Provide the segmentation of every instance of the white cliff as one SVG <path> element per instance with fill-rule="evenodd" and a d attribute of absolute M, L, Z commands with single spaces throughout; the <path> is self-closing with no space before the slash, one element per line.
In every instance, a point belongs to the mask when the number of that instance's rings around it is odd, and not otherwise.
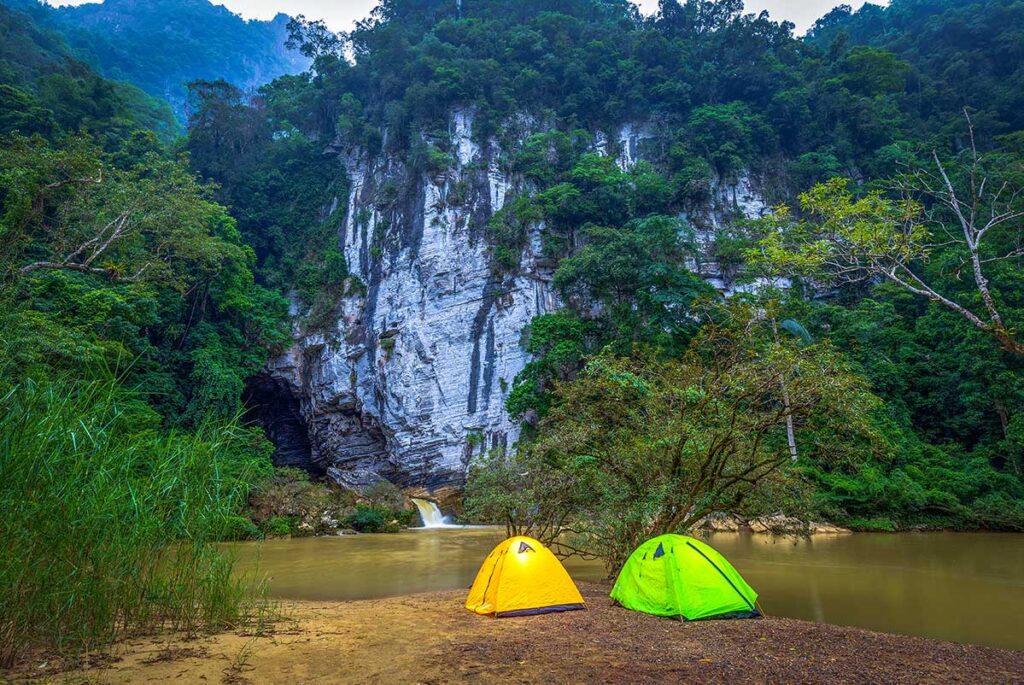
<path fill-rule="evenodd" d="M 351 187 L 341 240 L 351 271 L 366 284 L 366 296 L 345 300 L 335 336 L 302 336 L 288 354 L 274 362 L 274 374 L 289 380 L 302 400 L 314 451 L 313 456 L 336 480 L 357 487 L 381 477 L 406 485 L 436 486 L 460 481 L 471 458 L 487 449 L 512 443 L 519 432 L 504 410 L 505 394 L 528 359 L 520 344 L 523 330 L 532 318 L 557 306 L 548 286 L 550 275 L 535 268 L 537 236 L 529 241 L 518 276 L 502 277 L 493 270 L 484 233 L 487 219 L 500 208 L 513 189 L 498 165 L 499 150 L 492 140 L 485 152 L 472 140 L 472 115 L 457 111 L 452 120 L 453 167 L 439 176 L 417 175 L 386 160 L 370 159 L 355 153 L 346 159 Z"/>
<path fill-rule="evenodd" d="M 431 488 L 462 483 L 469 461 L 489 448 L 512 445 L 518 436 L 518 425 L 508 417 L 504 407 L 507 391 L 529 358 L 521 346 L 523 330 L 534 316 L 557 309 L 559 303 L 549 287 L 551 274 L 540 254 L 541 226 L 534 225 L 515 276 L 502 275 L 493 268 L 485 235 L 487 219 L 523 186 L 506 175 L 498 142 L 474 140 L 472 112 L 458 111 L 452 115 L 449 133 L 451 168 L 435 174 L 414 172 L 398 161 L 351 150 L 343 156 L 351 183 L 340 239 L 351 272 L 365 284 L 365 293 L 355 293 L 339 304 L 337 328 L 329 333 L 298 334 L 292 349 L 271 363 L 271 377 L 291 388 L 307 427 L 312 460 L 339 483 L 358 488 L 383 478 L 404 486 Z M 716 188 L 716 200 L 753 215 L 764 207 L 747 179 L 731 189 L 725 183 Z M 626 126 L 614 140 L 619 143 L 619 163 L 626 169 L 638 159 L 638 142 L 653 135 L 644 127 Z M 713 227 L 721 211 L 712 207 L 703 219 Z M 597 144 L 604 153 L 606 137 Z"/>

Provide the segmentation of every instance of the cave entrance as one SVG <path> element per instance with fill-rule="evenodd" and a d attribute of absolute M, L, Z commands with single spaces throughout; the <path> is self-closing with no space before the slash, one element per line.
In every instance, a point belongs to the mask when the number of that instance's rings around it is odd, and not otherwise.
<path fill-rule="evenodd" d="M 301 412 L 301 406 L 290 385 L 282 379 L 274 378 L 267 374 L 260 374 L 247 380 L 242 400 L 246 409 L 245 419 L 260 425 L 274 445 L 273 462 L 275 466 L 300 468 L 315 476 L 323 476 L 324 470 L 313 461 L 307 424 Z"/>

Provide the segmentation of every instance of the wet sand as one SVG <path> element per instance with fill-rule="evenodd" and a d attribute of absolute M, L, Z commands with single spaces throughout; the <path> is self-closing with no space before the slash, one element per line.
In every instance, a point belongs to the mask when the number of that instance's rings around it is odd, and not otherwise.
<path fill-rule="evenodd" d="M 185 640 L 173 635 L 136 640 L 120 645 L 113 657 L 88 668 L 42 677 L 44 683 L 285 683 L 289 685 L 304 683 L 654 683 L 1016 683 L 1024 682 L 1024 653 L 779 618 L 685 623 L 632 612 L 611 605 L 604 585 L 580 584 L 590 610 L 500 620 L 477 616 L 462 608 L 466 591 L 447 591 L 353 602 L 294 602 L 281 605 L 288 617 L 263 636 L 229 632 Z M 6 674 L 14 683 L 29 673 L 44 675 L 35 663 L 19 675 Z"/>

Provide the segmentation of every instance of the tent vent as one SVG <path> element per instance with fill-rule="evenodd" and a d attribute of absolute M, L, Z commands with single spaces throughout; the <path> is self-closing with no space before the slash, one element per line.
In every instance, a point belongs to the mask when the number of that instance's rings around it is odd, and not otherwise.
<path fill-rule="evenodd" d="M 535 551 L 528 543 L 524 542 L 520 542 L 520 545 L 518 549 L 518 553 L 523 553 L 527 551 L 531 552 Z"/>
<path fill-rule="evenodd" d="M 662 557 L 660 556 L 664 556 L 665 552 L 662 544 L 660 543 L 653 556 L 656 559 Z"/>

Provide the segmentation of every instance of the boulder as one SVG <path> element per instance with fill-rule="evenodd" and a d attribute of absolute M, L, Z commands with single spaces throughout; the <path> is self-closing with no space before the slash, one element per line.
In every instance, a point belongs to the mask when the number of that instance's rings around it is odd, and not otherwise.
<path fill-rule="evenodd" d="M 842 534 L 848 534 L 853 532 L 849 529 L 825 522 L 810 522 L 809 525 L 811 533 L 815 535 Z"/>
<path fill-rule="evenodd" d="M 739 532 L 745 525 L 742 519 L 734 515 L 722 513 L 716 513 L 708 516 L 698 525 L 699 529 L 709 532 Z"/>

